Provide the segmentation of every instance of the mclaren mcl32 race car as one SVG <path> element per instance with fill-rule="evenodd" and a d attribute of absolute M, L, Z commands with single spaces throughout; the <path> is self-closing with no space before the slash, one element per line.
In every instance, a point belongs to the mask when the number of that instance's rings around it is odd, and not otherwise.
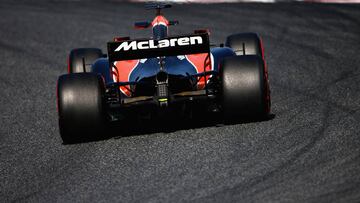
<path fill-rule="evenodd" d="M 171 7 L 167 4 L 148 4 L 146 8 L 156 10 L 156 17 L 150 22 L 135 22 L 135 28 L 143 29 L 148 28 L 152 29 L 152 37 L 132 40 L 128 37 L 116 37 L 111 41 L 107 43 L 107 55 L 99 48 L 79 48 L 71 50 L 68 60 L 68 73 L 60 76 L 57 85 L 57 102 L 60 134 L 64 143 L 74 143 L 101 136 L 108 123 L 139 117 L 152 119 L 154 117 L 168 115 L 161 112 L 169 112 L 180 116 L 184 114 L 191 115 L 192 111 L 201 109 L 221 116 L 223 122 L 232 122 L 249 118 L 261 120 L 269 115 L 270 109 L 270 94 L 267 69 L 264 58 L 264 51 L 262 41 L 256 33 L 245 33 L 233 34 L 227 37 L 225 43 L 216 47 L 210 46 L 208 30 L 196 30 L 192 33 L 187 35 L 169 35 L 169 26 L 176 25 L 179 21 L 169 21 L 162 15 L 162 9 Z"/>

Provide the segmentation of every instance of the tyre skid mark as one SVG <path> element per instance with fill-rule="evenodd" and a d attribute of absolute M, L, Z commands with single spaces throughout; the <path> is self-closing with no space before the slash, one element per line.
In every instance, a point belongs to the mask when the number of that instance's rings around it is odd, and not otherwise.
<path fill-rule="evenodd" d="M 223 199 L 228 199 L 227 196 L 232 196 L 229 194 L 237 194 L 241 191 L 242 193 L 247 190 L 250 190 L 256 186 L 263 183 L 268 180 L 272 178 L 276 178 L 276 175 L 285 170 L 287 170 L 302 156 L 306 153 L 310 151 L 316 144 L 326 136 L 326 130 L 328 127 L 328 120 L 330 107 L 326 106 L 323 111 L 324 114 L 322 120 L 322 124 L 320 128 L 316 133 L 317 134 L 310 139 L 307 144 L 306 144 L 298 150 L 292 155 L 289 155 L 289 159 L 282 163 L 278 166 L 263 175 L 256 177 L 249 181 L 251 183 L 240 183 L 236 184 L 230 188 L 225 188 L 214 193 L 210 195 L 200 198 L 201 199 L 207 198 L 220 200 Z M 263 187 L 252 192 L 253 193 L 258 193 L 263 190 Z M 291 134 L 293 130 L 290 129 L 290 131 L 284 134 Z"/>

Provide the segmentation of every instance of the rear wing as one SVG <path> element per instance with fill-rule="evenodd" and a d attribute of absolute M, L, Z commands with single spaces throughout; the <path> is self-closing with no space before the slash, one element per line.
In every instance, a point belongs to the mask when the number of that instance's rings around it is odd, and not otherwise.
<path fill-rule="evenodd" d="M 144 39 L 128 40 L 112 42 L 108 42 L 108 53 L 110 64 L 116 61 L 128 60 L 148 58 L 152 58 L 166 56 L 172 56 L 193 54 L 204 53 L 210 53 L 210 48 L 209 37 L 208 33 L 199 33 L 201 34 L 186 35 L 182 36 L 170 37 L 158 40 L 152 39 Z"/>

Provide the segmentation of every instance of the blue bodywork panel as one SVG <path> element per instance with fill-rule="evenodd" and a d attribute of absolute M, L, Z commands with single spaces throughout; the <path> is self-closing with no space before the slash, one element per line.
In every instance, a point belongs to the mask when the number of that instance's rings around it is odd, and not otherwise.
<path fill-rule="evenodd" d="M 165 57 L 164 62 L 165 71 L 170 75 L 184 76 L 193 75 L 198 73 L 196 68 L 183 56 L 171 56 L 169 57 Z M 159 71 L 159 58 L 151 58 L 149 59 L 141 59 L 137 66 L 132 71 L 129 78 L 129 82 L 133 82 L 138 81 L 144 78 L 154 77 Z M 234 51 L 230 48 L 226 47 L 217 47 L 211 49 L 212 70 L 217 72 L 221 61 L 223 58 L 235 55 Z M 112 78 L 110 70 L 109 61 L 107 58 L 100 58 L 94 63 L 92 68 L 93 72 L 100 73 L 104 77 L 106 84 L 112 83 L 114 82 Z"/>

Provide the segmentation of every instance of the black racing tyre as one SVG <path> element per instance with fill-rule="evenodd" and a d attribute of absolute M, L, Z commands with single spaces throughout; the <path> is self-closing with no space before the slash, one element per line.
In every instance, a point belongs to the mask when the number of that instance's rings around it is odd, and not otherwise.
<path fill-rule="evenodd" d="M 104 104 L 104 97 L 105 87 L 104 82 L 100 75 L 89 73 L 76 73 L 72 74 L 67 74 L 59 77 L 57 87 L 57 99 L 60 134 L 64 143 L 75 143 L 99 139 L 105 123 Z"/>
<path fill-rule="evenodd" d="M 97 59 L 103 56 L 102 50 L 97 48 L 77 48 L 79 49 L 74 49 L 70 52 L 68 60 L 68 72 L 70 73 L 74 73 L 91 72 L 91 69 L 92 65 L 95 61 Z"/>
<path fill-rule="evenodd" d="M 259 36 L 255 33 L 242 33 L 238 34 L 234 34 L 227 37 L 225 44 L 225 46 L 232 48 L 236 54 L 237 55 L 257 55 L 263 58 L 263 52 L 262 43 Z"/>
<path fill-rule="evenodd" d="M 221 80 L 221 99 L 223 114 L 225 122 L 232 122 L 241 120 L 256 119 L 254 120 L 264 119 L 268 114 L 270 110 L 268 95 L 267 80 L 265 77 L 264 62 L 259 56 L 253 55 L 247 56 L 235 56 L 224 59 L 221 64 L 220 74 Z"/>

